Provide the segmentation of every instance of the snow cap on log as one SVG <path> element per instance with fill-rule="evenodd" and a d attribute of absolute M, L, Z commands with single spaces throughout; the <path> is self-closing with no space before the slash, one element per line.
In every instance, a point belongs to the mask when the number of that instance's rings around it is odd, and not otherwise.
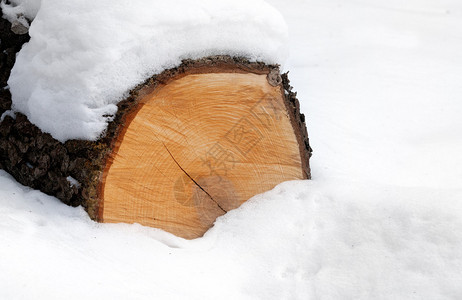
<path fill-rule="evenodd" d="M 41 4 L 41 0 L 14 0 L 4 1 L 4 0 L 0 2 L 0 7 L 3 13 L 2 17 L 7 20 L 12 24 L 16 22 L 20 23 L 28 28 L 29 26 L 28 22 L 34 19 L 39 9 Z"/>
<path fill-rule="evenodd" d="M 39 11 L 31 25 L 29 32 L 31 39 L 19 53 L 8 83 L 11 90 L 14 110 L 24 113 L 32 123 L 62 142 L 71 139 L 96 140 L 103 134 L 117 110 L 117 103 L 127 97 L 130 90 L 154 74 L 179 65 L 183 59 L 193 59 L 214 55 L 225 55 L 244 57 L 252 61 L 260 61 L 270 64 L 282 64 L 286 57 L 287 27 L 281 15 L 267 3 L 261 0 L 248 1 L 242 0 L 200 0 L 196 1 L 182 0 L 163 1 L 137 0 L 128 2 L 119 0 L 83 1 L 65 0 L 43 0 Z"/>

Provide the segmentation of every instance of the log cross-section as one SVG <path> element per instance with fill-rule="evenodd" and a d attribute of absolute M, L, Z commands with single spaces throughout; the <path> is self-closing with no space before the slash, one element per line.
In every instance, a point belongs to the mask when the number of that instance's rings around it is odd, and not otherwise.
<path fill-rule="evenodd" d="M 267 74 L 220 72 L 216 73 L 190 74 L 157 86 L 154 91 L 141 98 L 139 108 L 127 116 L 128 121 L 123 131 L 119 136 L 104 173 L 101 188 L 102 203 L 99 210 L 99 219 L 105 222 L 135 222 L 164 229 L 175 234 L 189 238 L 201 236 L 213 223 L 217 217 L 238 206 L 251 197 L 272 188 L 278 183 L 288 180 L 305 178 L 298 142 L 285 104 L 283 91 L 280 85 L 273 86 L 269 83 Z"/>

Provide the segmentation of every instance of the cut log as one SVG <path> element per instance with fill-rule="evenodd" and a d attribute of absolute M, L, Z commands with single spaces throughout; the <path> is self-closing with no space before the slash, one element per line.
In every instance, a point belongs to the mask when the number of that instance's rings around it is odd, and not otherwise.
<path fill-rule="evenodd" d="M 311 153 L 303 115 L 299 113 L 298 101 L 289 84 L 286 74 L 280 75 L 278 67 L 225 56 L 217 56 L 196 60 L 186 60 L 177 68 L 171 69 L 153 77 L 134 89 L 128 98 L 118 104 L 118 112 L 104 136 L 96 142 L 72 140 L 62 144 L 30 123 L 24 115 L 17 114 L 16 119 L 6 116 L 0 126 L 0 166 L 9 172 L 20 182 L 55 196 L 67 204 L 84 206 L 92 219 L 103 222 L 117 222 L 136 223 L 159 228 L 186 238 L 200 237 L 210 228 L 217 217 L 238 206 L 256 194 L 269 190 L 283 181 L 310 178 L 309 158 Z"/>
<path fill-rule="evenodd" d="M 126 125 L 116 139 L 116 146 L 112 152 L 103 175 L 103 180 L 100 186 L 102 202 L 99 207 L 99 219 L 108 222 L 138 222 L 145 225 L 162 228 L 173 233 L 190 238 L 202 235 L 213 223 L 217 217 L 232 209 L 236 208 L 252 196 L 270 189 L 280 182 L 308 177 L 292 122 L 284 101 L 285 97 L 280 83 L 269 82 L 268 75 L 243 72 L 233 73 L 231 67 L 210 69 L 204 66 L 199 73 L 175 77 L 153 89 L 139 99 L 140 106 L 126 116 Z"/>

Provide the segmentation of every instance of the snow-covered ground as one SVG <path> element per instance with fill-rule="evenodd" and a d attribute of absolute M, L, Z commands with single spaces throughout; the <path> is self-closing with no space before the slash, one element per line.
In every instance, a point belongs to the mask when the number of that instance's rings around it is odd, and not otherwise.
<path fill-rule="evenodd" d="M 271 191 L 253 198 L 239 208 L 218 219 L 215 226 L 203 238 L 187 241 L 155 229 L 134 225 L 93 223 L 81 208 L 67 207 L 54 198 L 21 186 L 0 170 L 0 299 L 231 299 L 462 299 L 462 148 L 462 3 L 457 0 L 347 0 L 325 0 L 293 1 L 271 0 L 272 4 L 282 12 L 289 26 L 291 56 L 285 67 L 300 98 L 303 112 L 307 114 L 308 128 L 315 153 L 311 160 L 313 180 L 283 183 Z"/>

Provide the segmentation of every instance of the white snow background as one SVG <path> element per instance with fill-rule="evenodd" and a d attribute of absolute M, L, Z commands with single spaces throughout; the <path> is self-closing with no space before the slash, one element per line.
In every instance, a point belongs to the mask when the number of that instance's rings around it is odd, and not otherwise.
<path fill-rule="evenodd" d="M 54 198 L 21 186 L 0 170 L 0 299 L 351 299 L 462 299 L 462 2 L 455 0 L 324 0 L 292 1 L 270 0 L 283 14 L 289 26 L 291 55 L 285 66 L 301 101 L 302 111 L 306 114 L 311 143 L 315 151 L 311 161 L 313 180 L 287 182 L 266 193 L 256 196 L 237 209 L 218 219 L 215 225 L 203 238 L 187 241 L 158 230 L 137 225 L 93 223 L 81 208 L 67 207 Z"/>

